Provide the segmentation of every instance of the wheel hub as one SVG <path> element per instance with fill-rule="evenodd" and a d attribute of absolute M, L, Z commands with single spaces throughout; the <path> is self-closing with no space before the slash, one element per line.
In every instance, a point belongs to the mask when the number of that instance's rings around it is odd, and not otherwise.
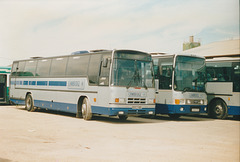
<path fill-rule="evenodd" d="M 83 104 L 82 107 L 82 115 L 84 116 L 86 113 L 86 107 L 87 109 L 86 104 Z"/>
<path fill-rule="evenodd" d="M 31 102 L 29 98 L 27 100 L 27 108 L 29 109 L 31 105 Z"/>
<path fill-rule="evenodd" d="M 222 113 L 223 109 L 223 107 L 219 105 L 217 105 L 215 109 L 216 114 L 218 114 L 218 115 Z"/>

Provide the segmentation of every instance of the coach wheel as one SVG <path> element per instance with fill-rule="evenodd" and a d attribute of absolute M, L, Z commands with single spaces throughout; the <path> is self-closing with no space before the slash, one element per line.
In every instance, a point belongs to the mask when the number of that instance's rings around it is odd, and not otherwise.
<path fill-rule="evenodd" d="M 240 115 L 233 115 L 233 119 L 236 120 L 240 121 Z"/>
<path fill-rule="evenodd" d="M 118 115 L 119 119 L 123 121 L 127 119 L 129 117 L 126 115 L 119 115 L 119 117 Z"/>
<path fill-rule="evenodd" d="M 221 119 L 225 119 L 226 118 L 228 114 L 227 113 L 227 105 L 222 100 L 218 99 L 214 101 L 213 102 L 210 107 L 211 114 L 213 118 Z"/>
<path fill-rule="evenodd" d="M 172 119 L 176 119 L 180 118 L 181 115 L 177 114 L 168 114 L 168 116 Z"/>
<path fill-rule="evenodd" d="M 83 119 L 87 120 L 91 120 L 92 118 L 91 106 L 88 98 L 84 98 L 82 106 L 82 110 L 81 108 L 82 112 L 82 115 Z"/>
<path fill-rule="evenodd" d="M 25 106 L 26 110 L 27 110 L 31 112 L 35 111 L 33 100 L 32 95 L 30 94 L 28 94 L 25 100 Z"/>
<path fill-rule="evenodd" d="M 78 102 L 77 106 L 77 110 L 76 117 L 78 118 L 82 118 L 82 105 Z M 80 102 L 81 102 L 81 101 L 80 100 Z"/>

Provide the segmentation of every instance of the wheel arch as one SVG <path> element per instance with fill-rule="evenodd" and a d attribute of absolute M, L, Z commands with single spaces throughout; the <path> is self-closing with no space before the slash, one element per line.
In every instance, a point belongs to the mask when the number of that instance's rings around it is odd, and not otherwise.
<path fill-rule="evenodd" d="M 208 115 L 211 117 L 213 117 L 212 112 L 214 108 L 213 107 L 214 103 L 219 100 L 220 101 L 224 104 L 225 104 L 226 108 L 226 112 L 225 113 L 221 119 L 225 119 L 228 115 L 228 106 L 226 102 L 223 98 L 219 97 L 216 97 L 212 99 L 211 100 L 208 105 L 207 108 L 208 106 Z"/>
<path fill-rule="evenodd" d="M 227 104 L 224 99 L 223 99 L 220 97 L 214 97 L 216 98 L 212 98 L 208 104 L 208 108 L 210 108 L 210 107 L 216 100 L 220 100 L 224 103 L 225 103 L 227 107 Z"/>
<path fill-rule="evenodd" d="M 25 96 L 26 99 L 27 95 L 31 94 L 32 96 L 32 92 L 28 91 Z"/>
<path fill-rule="evenodd" d="M 77 107 L 79 108 L 80 105 L 81 108 L 84 98 L 88 98 L 88 97 L 84 95 L 79 97 L 77 105 L 78 105 Z"/>

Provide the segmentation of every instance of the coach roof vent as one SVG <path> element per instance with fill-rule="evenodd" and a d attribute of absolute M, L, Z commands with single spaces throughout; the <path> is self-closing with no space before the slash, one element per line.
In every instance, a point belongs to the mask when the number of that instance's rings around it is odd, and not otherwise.
<path fill-rule="evenodd" d="M 29 57 L 32 59 L 39 59 L 44 57 Z"/>
<path fill-rule="evenodd" d="M 71 55 L 84 54 L 89 53 L 89 51 L 85 50 L 81 51 L 76 51 L 71 53 Z"/>
<path fill-rule="evenodd" d="M 110 50 L 102 49 L 97 49 L 95 50 L 90 50 L 90 52 L 103 52 L 108 51 Z"/>

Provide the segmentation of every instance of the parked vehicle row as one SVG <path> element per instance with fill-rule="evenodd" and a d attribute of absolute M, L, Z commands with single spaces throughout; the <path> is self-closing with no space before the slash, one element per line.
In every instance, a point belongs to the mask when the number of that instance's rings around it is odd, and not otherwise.
<path fill-rule="evenodd" d="M 205 57 L 188 54 L 156 54 L 152 55 L 144 52 L 132 50 L 97 50 L 93 51 L 78 51 L 71 54 L 71 55 L 23 60 L 14 61 L 12 67 L 10 79 L 10 99 L 13 103 L 25 105 L 28 111 L 33 111 L 38 108 L 75 113 L 77 117 L 81 117 L 89 121 L 93 115 L 99 114 L 113 116 L 118 116 L 121 120 L 126 120 L 128 116 L 167 114 L 172 118 L 178 118 L 182 115 L 187 114 L 193 114 L 208 113 L 211 117 L 223 119 L 229 115 L 233 115 L 238 118 L 240 114 L 239 98 L 240 70 L 239 59 L 230 60 L 226 59 L 218 60 L 214 59 L 205 61 Z"/>

